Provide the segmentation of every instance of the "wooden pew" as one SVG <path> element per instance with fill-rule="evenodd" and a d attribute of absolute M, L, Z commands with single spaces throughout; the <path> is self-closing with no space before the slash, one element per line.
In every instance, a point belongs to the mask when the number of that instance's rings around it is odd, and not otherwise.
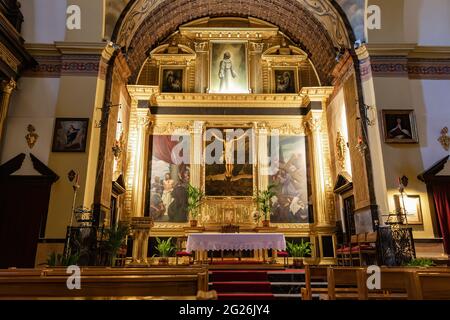
<path fill-rule="evenodd" d="M 450 270 L 442 271 L 423 271 L 417 270 L 414 275 L 414 291 L 412 299 L 417 300 L 450 300 Z"/>
<path fill-rule="evenodd" d="M 8 270 L 0 270 L 0 298 L 43 298 L 54 297 L 67 298 L 124 297 L 173 297 L 196 297 L 198 292 L 208 292 L 208 268 L 182 268 L 128 269 L 86 268 L 81 270 L 81 290 L 68 290 L 66 283 L 69 276 L 64 268 L 55 268 L 32 271 L 28 270 L 22 271 L 18 269 L 14 271 Z"/>
<path fill-rule="evenodd" d="M 323 282 L 327 282 L 327 267 L 323 266 L 315 266 L 305 265 L 305 288 L 301 289 L 302 300 L 312 300 L 314 294 L 325 294 L 328 292 L 328 288 L 312 288 L 312 282 L 316 282 L 318 281 Z"/>
<path fill-rule="evenodd" d="M 367 300 L 367 288 L 365 280 L 365 268 L 357 267 L 329 267 L 327 277 L 328 285 L 328 300 Z"/>

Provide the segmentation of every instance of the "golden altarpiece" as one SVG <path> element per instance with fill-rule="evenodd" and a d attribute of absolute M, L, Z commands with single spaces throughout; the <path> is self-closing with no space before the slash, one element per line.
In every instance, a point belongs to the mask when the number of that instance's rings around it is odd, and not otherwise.
<path fill-rule="evenodd" d="M 334 88 L 321 86 L 314 68 L 306 53 L 274 26 L 256 19 L 224 18 L 206 18 L 185 25 L 151 52 L 141 71 L 137 85 L 128 85 L 128 91 L 132 99 L 128 143 L 127 186 L 122 217 L 141 217 L 158 214 L 151 232 L 152 237 L 181 237 L 194 232 L 220 232 L 222 226 L 230 224 L 239 225 L 242 232 L 282 232 L 288 238 L 309 238 L 314 246 L 313 257 L 316 263 L 333 263 L 335 259 L 336 238 L 335 234 L 336 220 L 327 125 L 325 108 Z M 299 176 L 301 187 L 298 194 L 292 193 L 292 197 L 278 196 L 280 209 L 303 210 L 298 216 L 291 212 L 272 220 L 270 228 L 264 228 L 253 219 L 257 208 L 255 197 L 259 191 L 267 189 L 273 178 L 267 172 L 270 142 L 275 135 L 287 141 L 286 154 L 294 152 L 294 160 L 303 163 L 299 167 L 304 174 Z M 220 179 L 212 178 L 216 172 L 205 161 L 208 145 L 207 133 L 211 129 L 217 132 L 227 132 L 232 129 L 251 131 L 248 141 L 253 146 L 248 150 L 253 160 L 238 173 L 245 176 L 241 182 L 237 181 L 229 185 L 230 193 L 224 192 Z M 197 228 L 191 228 L 187 217 L 171 216 L 167 207 L 178 200 L 176 194 L 171 198 L 162 190 L 167 183 L 173 191 L 183 178 L 206 193 Z M 171 142 L 168 137 L 180 137 L 189 147 L 189 167 L 175 168 L 162 160 L 164 151 Z M 285 182 L 290 169 L 285 167 L 282 178 Z M 281 159 L 285 166 L 293 166 L 291 160 Z M 286 185 L 281 192 L 289 193 L 293 186 Z M 160 213 L 157 208 L 162 204 L 166 204 Z M 293 146 L 301 146 L 301 150 L 291 150 Z M 242 190 L 241 194 L 236 187 L 242 185 Z"/>

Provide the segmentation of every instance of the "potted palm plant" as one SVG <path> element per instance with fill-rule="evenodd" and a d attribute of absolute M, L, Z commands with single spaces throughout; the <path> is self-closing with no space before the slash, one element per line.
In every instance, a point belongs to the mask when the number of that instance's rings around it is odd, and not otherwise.
<path fill-rule="evenodd" d="M 198 218 L 200 214 L 200 209 L 205 195 L 200 189 L 193 186 L 189 184 L 187 189 L 188 195 L 188 211 L 190 214 L 190 224 L 192 228 L 194 228 L 198 226 Z"/>
<path fill-rule="evenodd" d="M 105 230 L 106 238 L 104 245 L 105 250 L 108 255 L 109 264 L 112 266 L 116 265 L 117 254 L 121 251 L 126 247 L 126 239 L 130 232 L 130 226 L 125 223 L 119 223 L 119 224 L 110 229 Z"/>
<path fill-rule="evenodd" d="M 304 266 L 304 258 L 307 257 L 311 256 L 312 251 L 311 248 L 312 244 L 310 242 L 306 242 L 302 240 L 301 243 L 287 242 L 287 248 L 289 253 L 294 259 L 294 266 L 299 268 L 303 268 Z"/>
<path fill-rule="evenodd" d="M 270 185 L 267 190 L 261 191 L 258 192 L 256 199 L 257 204 L 260 216 L 259 218 L 258 216 L 258 222 L 261 215 L 263 218 L 263 227 L 269 227 L 270 225 L 270 218 L 272 203 L 272 199 L 276 194 L 273 189 L 275 188 L 275 185 Z"/>
<path fill-rule="evenodd" d="M 155 247 L 159 254 L 159 264 L 162 265 L 168 265 L 169 263 L 169 258 L 175 249 L 175 247 L 172 243 L 172 237 L 167 240 L 162 240 L 159 238 L 157 238 L 157 244 Z"/>

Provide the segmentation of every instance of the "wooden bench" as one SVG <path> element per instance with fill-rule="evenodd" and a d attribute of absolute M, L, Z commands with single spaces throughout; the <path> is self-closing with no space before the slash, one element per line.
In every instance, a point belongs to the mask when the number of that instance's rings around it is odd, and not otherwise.
<path fill-rule="evenodd" d="M 312 300 L 314 294 L 325 294 L 328 292 L 328 288 L 312 288 L 312 282 L 327 282 L 327 267 L 323 266 L 315 266 L 305 265 L 305 287 L 301 291 L 302 300 Z"/>
<path fill-rule="evenodd" d="M 445 271 L 439 270 L 431 271 L 423 271 L 417 270 L 414 275 L 414 293 L 411 299 L 418 300 L 450 300 L 450 270 Z"/>
<path fill-rule="evenodd" d="M 367 300 L 367 289 L 365 280 L 365 268 L 357 267 L 331 267 L 327 269 L 328 292 L 328 300 Z"/>
<path fill-rule="evenodd" d="M 82 298 L 105 297 L 141 297 L 158 296 L 162 297 L 181 296 L 195 297 L 198 292 L 208 292 L 208 270 L 204 268 L 166 269 L 162 268 L 148 269 L 122 269 L 86 268 L 81 270 L 81 290 L 68 290 L 66 283 L 69 276 L 64 268 L 55 268 L 32 271 L 10 270 L 0 270 L 0 299 L 11 298 L 29 298 L 36 297 L 45 298 L 50 297 L 71 298 L 78 297 Z"/>

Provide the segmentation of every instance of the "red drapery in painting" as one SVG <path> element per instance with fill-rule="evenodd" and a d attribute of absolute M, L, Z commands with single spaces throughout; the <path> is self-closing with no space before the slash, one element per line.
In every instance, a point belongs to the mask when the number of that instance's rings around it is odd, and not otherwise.
<path fill-rule="evenodd" d="M 439 219 L 440 226 L 444 241 L 444 247 L 447 254 L 450 254 L 450 182 L 433 182 L 433 191 L 436 208 Z"/>
<path fill-rule="evenodd" d="M 172 141 L 172 136 L 166 135 L 168 136 L 155 136 L 157 135 L 153 136 L 153 148 L 152 152 L 154 157 L 159 160 L 163 161 L 170 164 L 173 164 L 172 157 L 172 152 L 175 147 L 179 142 L 175 141 Z"/>

